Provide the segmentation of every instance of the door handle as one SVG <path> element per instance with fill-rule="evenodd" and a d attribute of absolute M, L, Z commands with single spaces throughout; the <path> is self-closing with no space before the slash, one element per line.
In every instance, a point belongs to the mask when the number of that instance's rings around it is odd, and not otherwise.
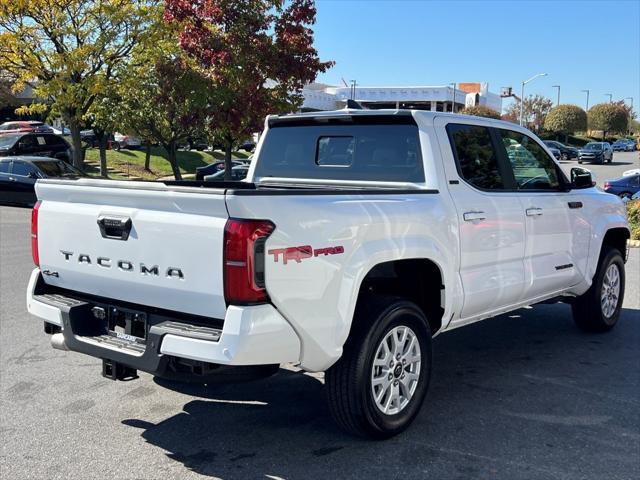
<path fill-rule="evenodd" d="M 463 213 L 463 217 L 464 221 L 485 220 L 486 216 L 484 212 L 480 211 L 469 211 L 471 212 L 467 212 Z"/>
<path fill-rule="evenodd" d="M 529 216 L 539 216 L 543 215 L 543 211 L 541 208 L 537 208 L 533 207 L 535 208 L 530 208 L 526 209 L 526 215 Z"/>
<path fill-rule="evenodd" d="M 9 181 L 15 182 L 17 180 L 13 177 L 9 177 Z"/>

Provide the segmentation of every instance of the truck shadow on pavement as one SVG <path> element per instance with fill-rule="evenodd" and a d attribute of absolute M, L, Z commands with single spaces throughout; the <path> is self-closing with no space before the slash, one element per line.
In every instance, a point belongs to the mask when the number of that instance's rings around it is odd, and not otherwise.
<path fill-rule="evenodd" d="M 608 334 L 591 335 L 580 332 L 573 324 L 568 305 L 542 305 L 532 309 L 525 309 L 442 335 L 434 341 L 434 364 L 430 391 L 419 417 L 404 434 L 382 443 L 348 437 L 334 426 L 325 403 L 321 376 L 281 369 L 277 376 L 251 383 L 210 387 L 171 384 L 173 389 L 202 398 L 188 402 L 180 413 L 155 424 L 142 418 L 124 420 L 122 424 L 141 429 L 144 440 L 165 450 L 170 458 L 199 474 L 227 479 L 268 478 L 371 478 L 376 477 L 443 478 L 638 478 L 640 466 L 636 456 L 640 445 L 640 381 L 638 349 L 640 342 L 640 311 L 624 308 L 618 327 Z M 613 461 L 618 466 L 614 472 L 610 468 Z"/>

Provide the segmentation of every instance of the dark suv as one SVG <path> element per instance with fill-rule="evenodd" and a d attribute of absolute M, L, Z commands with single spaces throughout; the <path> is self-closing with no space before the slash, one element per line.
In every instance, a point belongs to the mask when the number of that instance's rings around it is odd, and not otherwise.
<path fill-rule="evenodd" d="M 24 155 L 49 157 L 68 161 L 72 158 L 70 145 L 60 136 L 54 134 L 44 133 L 13 133 L 9 134 L 0 135 L 0 156 L 20 156 Z"/>
<path fill-rule="evenodd" d="M 565 145 L 559 142 L 550 140 L 545 140 L 547 141 L 542 142 L 550 148 L 555 148 L 560 151 L 562 160 L 566 160 L 577 159 L 579 155 L 578 149 L 570 146 Z"/>

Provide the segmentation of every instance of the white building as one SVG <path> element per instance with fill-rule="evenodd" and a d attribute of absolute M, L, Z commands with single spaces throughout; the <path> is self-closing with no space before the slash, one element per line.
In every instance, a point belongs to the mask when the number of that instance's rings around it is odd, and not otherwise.
<path fill-rule="evenodd" d="M 466 106 L 483 105 L 500 112 L 502 108 L 502 99 L 500 95 L 489 92 L 487 83 L 463 83 L 456 85 L 455 89 L 451 86 L 419 86 L 397 87 L 337 87 L 315 83 L 308 85 L 303 91 L 304 101 L 302 111 L 327 110 L 342 109 L 348 99 L 354 99 L 368 109 L 395 108 L 406 108 L 436 111 L 453 111 L 457 112 Z"/>

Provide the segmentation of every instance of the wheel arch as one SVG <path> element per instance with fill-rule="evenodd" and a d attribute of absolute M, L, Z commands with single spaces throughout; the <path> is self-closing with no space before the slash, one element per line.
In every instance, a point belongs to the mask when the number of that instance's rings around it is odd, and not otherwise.
<path fill-rule="evenodd" d="M 409 258 L 384 261 L 373 265 L 362 278 L 359 288 L 351 326 L 349 336 L 353 333 L 355 324 L 358 320 L 356 312 L 361 302 L 365 302 L 367 297 L 372 295 L 391 296 L 410 301 L 414 303 L 422 310 L 426 317 L 433 336 L 442 328 L 446 302 L 446 280 L 442 269 L 439 263 L 430 258 Z"/>

